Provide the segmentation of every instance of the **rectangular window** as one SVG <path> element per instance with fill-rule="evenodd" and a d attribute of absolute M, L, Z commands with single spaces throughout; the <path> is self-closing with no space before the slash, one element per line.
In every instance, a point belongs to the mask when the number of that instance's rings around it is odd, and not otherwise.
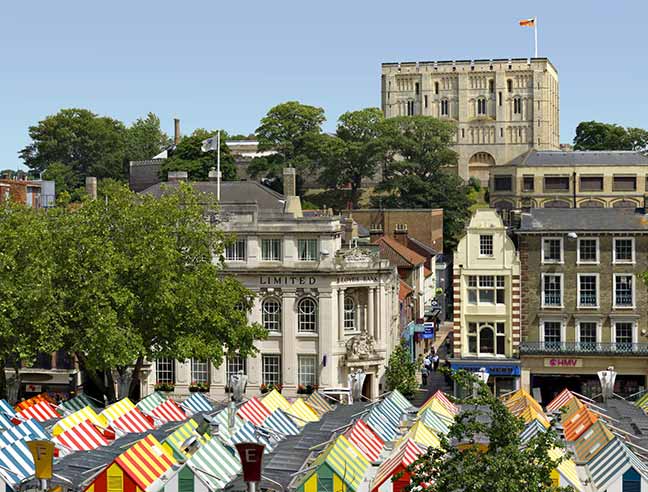
<path fill-rule="evenodd" d="M 227 358 L 226 375 L 226 384 L 230 385 L 229 383 L 231 376 L 240 374 L 242 371 L 242 374 L 247 374 L 247 359 L 237 355 Z"/>
<path fill-rule="evenodd" d="M 530 192 L 534 191 L 534 176 L 524 176 L 523 179 L 523 191 L 526 192 Z"/>
<path fill-rule="evenodd" d="M 562 238 L 543 238 L 542 243 L 542 253 L 543 263 L 562 263 L 563 259 L 562 244 Z"/>
<path fill-rule="evenodd" d="M 596 348 L 597 338 L 597 322 L 580 322 L 578 325 L 579 333 L 578 331 L 579 341 L 579 349 L 586 351 L 592 351 Z"/>
<path fill-rule="evenodd" d="M 262 255 L 262 261 L 281 261 L 282 257 L 282 253 L 281 248 L 282 244 L 282 240 L 277 238 L 271 239 L 262 239 L 261 243 Z"/>
<path fill-rule="evenodd" d="M 470 275 L 467 278 L 468 303 L 473 304 L 505 304 L 505 278 L 502 276 L 478 276 Z"/>
<path fill-rule="evenodd" d="M 542 290 L 542 303 L 543 307 L 562 307 L 562 276 L 559 274 L 542 274 L 543 289 Z"/>
<path fill-rule="evenodd" d="M 434 82 L 434 90 L 435 94 L 439 95 L 439 82 Z"/>
<path fill-rule="evenodd" d="M 300 261 L 317 261 L 319 258 L 319 254 L 318 239 L 298 239 L 298 252 Z"/>
<path fill-rule="evenodd" d="M 499 322 L 495 324 L 497 328 L 496 339 L 496 351 L 497 355 L 505 355 L 506 336 L 505 329 L 505 323 Z"/>
<path fill-rule="evenodd" d="M 615 347 L 617 351 L 621 351 L 628 352 L 632 350 L 633 336 L 634 322 L 615 322 L 614 325 Z"/>
<path fill-rule="evenodd" d="M 225 249 L 225 256 L 226 260 L 233 261 L 246 261 L 246 239 L 242 238 L 236 240 L 231 244 L 227 245 Z"/>
<path fill-rule="evenodd" d="M 160 358 L 156 360 L 156 383 L 168 383 L 175 384 L 175 360 L 168 358 Z"/>
<path fill-rule="evenodd" d="M 636 176 L 613 176 L 613 191 L 636 191 Z"/>
<path fill-rule="evenodd" d="M 191 358 L 191 382 L 200 383 L 209 383 L 209 362 Z"/>
<path fill-rule="evenodd" d="M 420 85 L 417 81 L 415 84 L 415 94 L 418 95 L 420 94 Z"/>
<path fill-rule="evenodd" d="M 493 257 L 493 235 L 480 235 L 480 256 L 484 256 Z"/>
<path fill-rule="evenodd" d="M 267 385 L 272 384 L 281 384 L 281 355 L 262 355 L 262 383 Z"/>
<path fill-rule="evenodd" d="M 495 191 L 512 191 L 512 176 L 495 176 L 494 183 Z"/>
<path fill-rule="evenodd" d="M 626 308 L 634 306 L 634 276 L 631 274 L 614 274 L 614 308 L 619 307 Z"/>
<path fill-rule="evenodd" d="M 546 176 L 544 179 L 544 192 L 565 192 L 569 191 L 570 187 L 570 177 L 554 177 Z"/>
<path fill-rule="evenodd" d="M 425 95 L 424 98 L 424 104 L 425 108 L 428 108 L 428 95 Z"/>
<path fill-rule="evenodd" d="M 603 191 L 603 176 L 580 176 L 580 192 L 588 192 Z"/>
<path fill-rule="evenodd" d="M 614 263 L 634 263 L 634 238 L 614 238 Z"/>
<path fill-rule="evenodd" d="M 471 353 L 477 353 L 477 323 L 469 323 L 468 328 L 468 351 Z"/>
<path fill-rule="evenodd" d="M 545 349 L 559 351 L 561 347 L 561 339 L 562 323 L 559 321 L 543 321 L 543 329 L 544 343 Z"/>
<path fill-rule="evenodd" d="M 501 90 L 498 94 L 498 105 L 501 106 L 502 106 L 503 99 Z"/>
<path fill-rule="evenodd" d="M 594 308 L 598 306 L 598 276 L 595 274 L 578 274 L 578 307 Z"/>
<path fill-rule="evenodd" d="M 447 99 L 445 99 L 441 101 L 441 115 L 444 116 L 448 116 L 449 114 L 449 103 Z"/>
<path fill-rule="evenodd" d="M 313 355 L 298 355 L 298 384 L 304 386 L 313 386 L 317 384 L 317 357 Z"/>
<path fill-rule="evenodd" d="M 578 263 L 588 263 L 595 264 L 599 262 L 598 255 L 598 238 L 578 238 Z"/>

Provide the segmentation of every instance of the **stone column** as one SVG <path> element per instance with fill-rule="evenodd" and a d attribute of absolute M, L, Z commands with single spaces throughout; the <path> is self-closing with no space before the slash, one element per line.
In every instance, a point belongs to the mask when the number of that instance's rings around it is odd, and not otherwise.
<path fill-rule="evenodd" d="M 374 300 L 375 292 L 375 288 L 369 286 L 368 291 L 368 308 L 367 326 L 366 330 L 368 335 L 375 335 L 375 327 L 374 323 L 375 317 L 375 305 Z"/>
<path fill-rule="evenodd" d="M 320 368 L 319 382 L 323 387 L 335 385 L 334 377 L 336 368 L 333 363 L 332 358 L 335 347 L 336 336 L 333 328 L 336 321 L 335 312 L 333 308 L 333 293 L 329 291 L 325 292 L 320 291 L 318 302 L 319 343 L 318 354 L 318 365 Z M 322 367 L 323 356 L 326 355 L 326 367 Z"/>
<path fill-rule="evenodd" d="M 377 311 L 378 313 L 376 323 L 376 340 L 383 345 L 384 342 L 384 327 L 388 325 L 391 314 L 389 311 L 389 306 L 385 299 L 385 289 L 382 282 L 376 290 L 377 298 Z"/>
<path fill-rule="evenodd" d="M 297 383 L 296 372 L 297 359 L 296 352 L 296 338 L 297 330 L 296 307 L 296 294 L 294 291 L 290 292 L 283 292 L 282 299 L 282 349 L 281 353 L 282 371 L 282 382 L 288 390 L 296 388 Z"/>
<path fill-rule="evenodd" d="M 344 340 L 344 300 L 345 292 L 344 288 L 338 288 L 338 336 L 339 340 Z"/>

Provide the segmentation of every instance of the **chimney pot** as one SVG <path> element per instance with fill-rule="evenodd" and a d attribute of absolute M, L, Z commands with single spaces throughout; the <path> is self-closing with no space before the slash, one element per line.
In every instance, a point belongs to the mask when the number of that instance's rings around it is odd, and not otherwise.
<path fill-rule="evenodd" d="M 396 224 L 394 231 L 394 238 L 400 243 L 406 246 L 408 245 L 408 229 L 407 224 Z"/>
<path fill-rule="evenodd" d="M 180 119 L 178 118 L 174 118 L 174 144 L 177 145 L 180 141 Z"/>
<path fill-rule="evenodd" d="M 90 177 L 90 176 L 85 178 L 85 190 L 92 200 L 96 200 L 97 198 L 97 178 L 95 177 Z"/>
<path fill-rule="evenodd" d="M 170 171 L 168 174 L 168 182 L 170 183 L 174 183 L 182 181 L 184 182 L 188 181 L 188 172 L 186 171 Z"/>

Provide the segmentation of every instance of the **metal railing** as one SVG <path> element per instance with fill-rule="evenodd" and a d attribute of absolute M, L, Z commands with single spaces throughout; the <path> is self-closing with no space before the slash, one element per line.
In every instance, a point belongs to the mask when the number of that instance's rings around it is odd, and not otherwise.
<path fill-rule="evenodd" d="M 550 355 L 561 354 L 604 354 L 643 355 L 648 355 L 648 343 L 610 342 L 522 342 L 520 345 L 520 354 L 546 354 Z"/>

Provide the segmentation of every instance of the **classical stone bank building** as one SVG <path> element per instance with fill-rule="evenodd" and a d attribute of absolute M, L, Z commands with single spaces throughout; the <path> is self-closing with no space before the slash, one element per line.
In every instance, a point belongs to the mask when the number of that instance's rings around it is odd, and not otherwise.
<path fill-rule="evenodd" d="M 159 360 L 151 364 L 142 393 L 150 393 L 158 382 L 173 382 L 176 393 L 187 393 L 192 382 L 208 383 L 212 397 L 222 398 L 230 375 L 241 370 L 248 375 L 248 395 L 257 394 L 263 385 L 283 384 L 283 394 L 292 395 L 313 384 L 323 388 L 347 388 L 349 374 L 360 369 L 366 374 L 363 392 L 368 397 L 377 397 L 382 390 L 384 374 L 390 352 L 399 339 L 398 277 L 395 269 L 374 250 L 355 246 L 351 225 L 339 217 L 328 214 L 302 212 L 299 197 L 295 196 L 295 169 L 287 169 L 284 177 L 286 185 L 282 195 L 251 181 L 222 183 L 220 209 L 221 227 L 236 235 L 236 240 L 225 252 L 225 271 L 235 276 L 257 295 L 249 320 L 262 324 L 270 333 L 266 340 L 257 342 L 259 355 L 246 359 L 236 357 L 215 368 L 211 363 L 194 360 L 185 361 Z M 216 182 L 194 182 L 193 186 L 200 191 L 215 193 Z M 155 194 L 164 192 L 158 183 L 144 192 Z"/>

